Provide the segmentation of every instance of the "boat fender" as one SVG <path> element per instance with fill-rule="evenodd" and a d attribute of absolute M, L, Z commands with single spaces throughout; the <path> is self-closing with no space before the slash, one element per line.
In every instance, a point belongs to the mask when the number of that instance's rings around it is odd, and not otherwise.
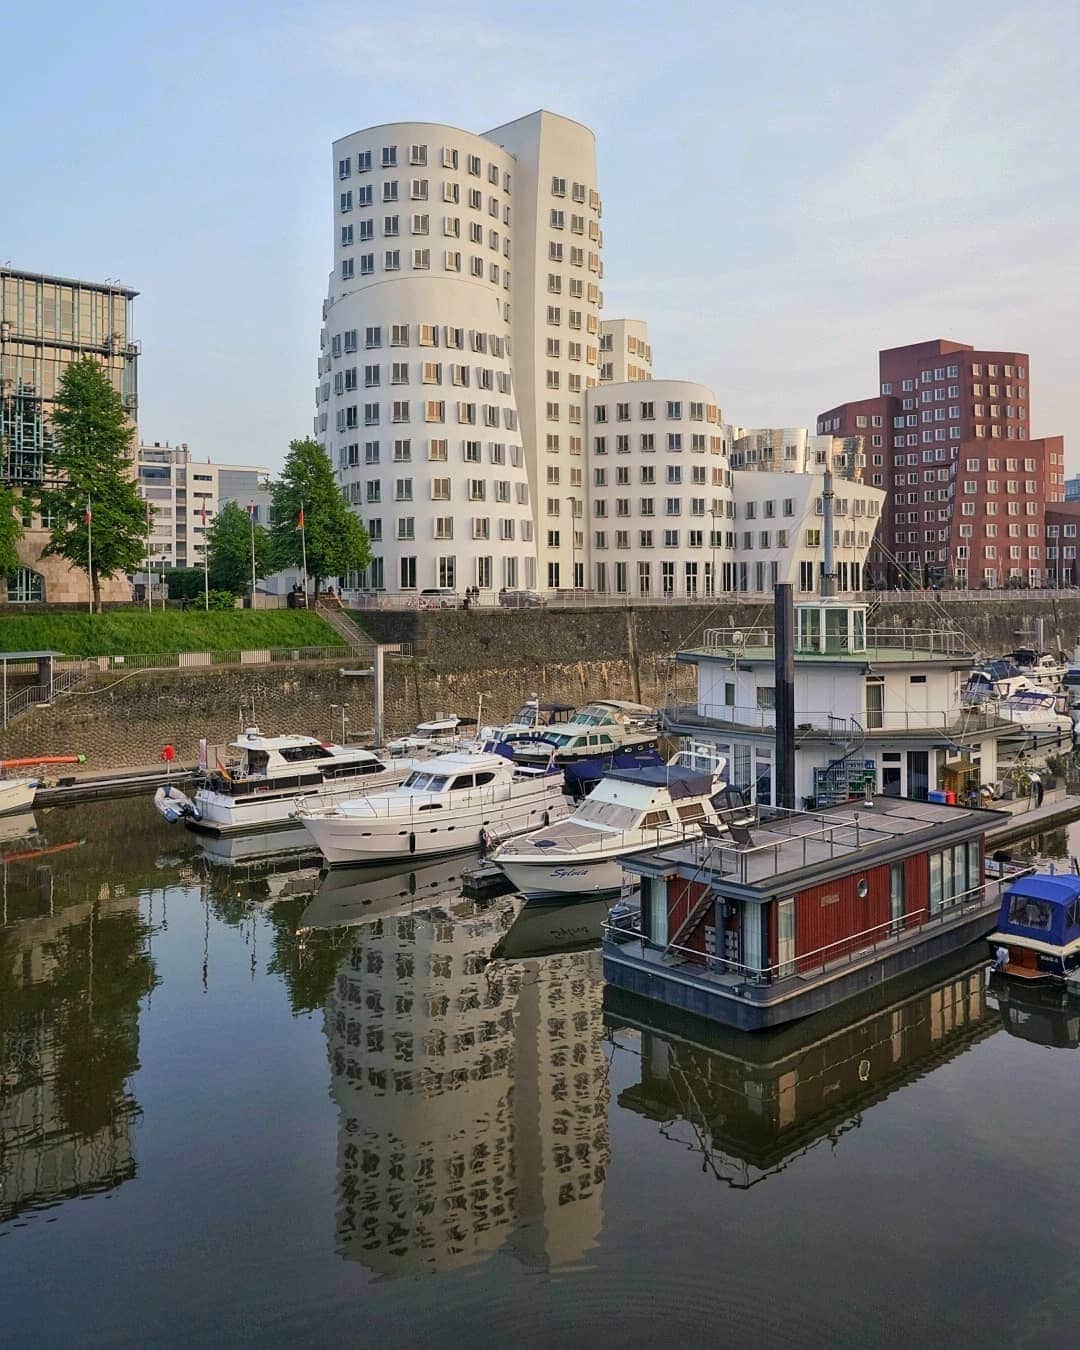
<path fill-rule="evenodd" d="M 486 853 L 491 849 L 493 842 L 492 836 L 487 827 L 482 827 L 479 836 L 479 841 L 481 849 Z"/>
<path fill-rule="evenodd" d="M 546 809 L 543 814 L 543 826 L 546 827 L 550 824 L 550 812 Z"/>
<path fill-rule="evenodd" d="M 410 832 L 409 837 L 409 853 L 415 853 L 416 849 L 416 838 L 414 832 Z"/>

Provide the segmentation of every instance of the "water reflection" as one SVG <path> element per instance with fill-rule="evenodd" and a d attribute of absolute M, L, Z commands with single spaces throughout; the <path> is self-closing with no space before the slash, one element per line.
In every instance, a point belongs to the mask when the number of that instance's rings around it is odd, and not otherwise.
<path fill-rule="evenodd" d="M 840 1018 L 827 1014 L 777 1032 L 751 1036 L 664 1014 L 661 1009 L 610 990 L 605 1020 L 618 1046 L 640 1056 L 640 1080 L 618 1095 L 619 1106 L 656 1121 L 661 1137 L 701 1155 L 698 1166 L 727 1185 L 746 1188 L 785 1168 L 798 1156 L 825 1141 L 835 1146 L 846 1133 L 861 1126 L 863 1113 L 898 1089 L 963 1052 L 999 1029 L 996 1011 L 986 1001 L 984 952 L 973 947 L 918 975 L 919 988 L 894 981 L 887 1002 L 880 994 L 847 1004 Z"/>
<path fill-rule="evenodd" d="M 1060 986 L 1030 986 L 995 973 L 991 978 L 987 997 L 989 1006 L 997 1011 L 1001 1025 L 1009 1035 L 1044 1047 L 1080 1049 L 1080 1001 Z"/>
<path fill-rule="evenodd" d="M 325 1014 L 333 1092 L 340 1108 L 337 1237 L 340 1252 L 382 1275 L 427 1274 L 472 1265 L 505 1247 L 529 1265 L 548 1267 L 578 1261 L 597 1242 L 602 1222 L 602 1186 L 609 1153 L 599 954 L 595 949 L 513 961 L 491 961 L 491 951 L 514 927 L 523 903 L 515 897 L 486 902 L 449 897 L 353 928 Z"/>
<path fill-rule="evenodd" d="M 140 1111 L 129 1086 L 138 1064 L 140 1000 L 157 981 L 148 946 L 149 927 L 140 914 L 138 891 L 131 886 L 133 868 L 155 870 L 156 862 L 133 841 L 123 844 L 125 882 L 117 882 L 118 841 L 91 830 L 85 812 L 41 812 L 40 826 L 21 820 L 18 832 L 3 831 L 0 852 L 0 1222 L 71 1196 L 112 1188 L 136 1174 L 131 1131 Z"/>

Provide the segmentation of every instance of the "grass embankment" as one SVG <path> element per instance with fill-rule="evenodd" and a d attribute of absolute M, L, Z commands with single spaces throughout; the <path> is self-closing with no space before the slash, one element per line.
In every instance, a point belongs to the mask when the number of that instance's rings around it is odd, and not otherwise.
<path fill-rule="evenodd" d="M 100 615 L 70 613 L 46 614 L 0 614 L 0 651 L 54 650 L 71 656 L 125 655 L 342 645 L 341 639 L 320 617 L 311 612 L 289 610 L 217 612 L 183 611 L 150 612 L 133 610 L 108 612 Z"/>

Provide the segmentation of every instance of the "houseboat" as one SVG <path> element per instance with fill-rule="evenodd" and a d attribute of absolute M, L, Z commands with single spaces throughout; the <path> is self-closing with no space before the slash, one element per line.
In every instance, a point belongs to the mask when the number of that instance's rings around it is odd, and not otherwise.
<path fill-rule="evenodd" d="M 988 938 L 994 968 L 1003 974 L 1028 981 L 1064 982 L 1069 973 L 1080 967 L 1080 876 L 1036 873 L 1012 880 L 1002 897 L 996 930 Z"/>
<path fill-rule="evenodd" d="M 290 827 L 298 802 L 320 793 L 324 800 L 340 800 L 400 784 L 412 767 L 408 763 L 388 764 L 366 749 L 338 745 L 303 735 L 265 736 L 253 725 L 228 746 L 235 753 L 207 768 L 191 803 L 174 816 L 192 830 L 213 836 L 248 835 Z M 170 795 L 183 806 L 186 800 L 177 789 Z"/>
<path fill-rule="evenodd" d="M 876 630 L 870 625 L 867 605 L 825 596 L 794 604 L 795 801 L 821 810 L 872 793 L 916 799 L 952 792 L 957 800 L 976 801 L 979 787 L 1003 777 L 1005 764 L 999 764 L 998 741 L 1017 734 L 1017 725 L 1000 716 L 993 705 L 973 705 L 963 696 L 973 658 L 961 633 Z M 764 806 L 780 804 L 777 794 L 775 638 L 771 627 L 743 630 L 705 629 L 700 646 L 677 652 L 677 662 L 695 667 L 698 686 L 694 703 L 670 703 L 662 716 L 668 733 L 712 745 L 729 763 L 730 782 Z"/>
<path fill-rule="evenodd" d="M 759 805 L 757 822 L 749 827 L 729 827 L 729 837 L 674 844 L 624 861 L 625 869 L 642 880 L 640 924 L 609 923 L 604 933 L 604 975 L 609 983 L 640 996 L 748 1031 L 776 1026 L 839 1004 L 869 987 L 920 967 L 985 935 L 992 926 L 1006 877 L 987 881 L 984 875 L 985 833 L 1001 818 L 993 811 L 878 796 L 854 809 L 795 811 Z"/>
<path fill-rule="evenodd" d="M 457 853 L 488 845 L 491 841 L 538 828 L 565 815 L 570 807 L 563 793 L 563 774 L 556 770 L 539 773 L 523 770 L 501 755 L 456 750 L 417 764 L 399 787 L 370 796 L 328 802 L 312 799 L 301 804 L 298 816 L 331 867 L 412 859 Z"/>
<path fill-rule="evenodd" d="M 491 859 L 526 898 L 551 897 L 584 899 L 622 889 L 624 860 L 668 842 L 698 838 L 704 828 L 719 830 L 723 826 L 725 761 L 700 752 L 679 751 L 668 764 L 609 770 L 569 817 L 501 845 Z"/>

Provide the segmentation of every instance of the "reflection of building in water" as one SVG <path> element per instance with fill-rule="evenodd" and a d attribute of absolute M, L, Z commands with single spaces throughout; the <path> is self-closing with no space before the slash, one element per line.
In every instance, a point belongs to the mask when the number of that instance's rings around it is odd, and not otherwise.
<path fill-rule="evenodd" d="M 747 1034 L 657 1012 L 656 1007 L 615 994 L 605 1019 L 621 1041 L 620 1028 L 640 1032 L 641 1081 L 618 1094 L 619 1105 L 663 1124 L 665 1136 L 700 1149 L 716 1177 L 738 1187 L 753 1184 L 822 1140 L 836 1141 L 849 1129 L 859 1127 L 863 1111 L 992 1034 L 998 1025 L 994 1011 L 987 1006 L 984 984 L 985 959 L 973 959 L 971 949 L 937 966 L 937 982 L 912 993 L 911 985 L 884 1007 L 880 993 L 866 1002 L 844 1027 L 833 1012 L 776 1033 Z M 856 1010 L 849 1002 L 844 1009 L 849 1019 Z M 680 1134 L 675 1121 L 689 1127 Z"/>
<path fill-rule="evenodd" d="M 509 1241 L 524 1258 L 553 1264 L 579 1258 L 599 1231 L 602 1178 L 607 1159 L 606 1110 L 598 953 L 518 963 L 489 963 L 491 948 L 510 925 L 520 901 L 504 898 L 487 906 L 460 899 L 356 927 L 327 1006 L 326 1020 L 334 1093 L 340 1107 L 338 1239 L 342 1253 L 384 1274 L 432 1273 L 481 1261 Z"/>
<path fill-rule="evenodd" d="M 45 912 L 0 926 L 0 1223 L 25 1211 L 78 1194 L 108 1189 L 135 1175 L 132 1128 L 139 1109 L 125 1086 L 138 1061 L 138 1000 L 153 978 L 136 896 L 115 895 L 106 887 L 100 898 L 60 907 L 59 898 L 42 890 L 38 897 Z M 20 898 L 20 910 L 27 913 L 37 884 L 50 889 L 52 876 L 44 871 L 31 876 Z"/>

